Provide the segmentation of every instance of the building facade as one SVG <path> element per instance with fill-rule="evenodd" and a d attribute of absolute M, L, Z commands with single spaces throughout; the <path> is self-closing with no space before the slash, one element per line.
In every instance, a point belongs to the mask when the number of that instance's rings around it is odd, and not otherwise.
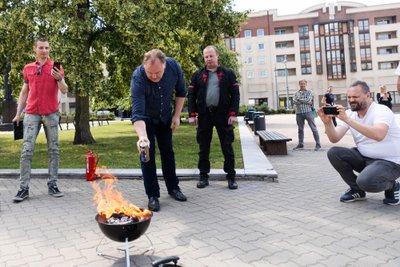
<path fill-rule="evenodd" d="M 333 86 L 336 102 L 347 106 L 346 95 L 347 89 L 351 83 L 357 80 L 366 81 L 370 87 L 374 99 L 380 85 L 385 85 L 393 98 L 393 111 L 400 111 L 400 96 L 397 92 L 397 78 L 394 74 L 400 59 L 400 3 L 370 6 L 355 2 L 340 2 L 329 4 L 319 4 L 306 9 L 299 14 L 282 16 L 277 16 L 277 10 L 267 10 L 251 13 L 246 21 L 241 27 L 238 37 L 225 39 L 226 45 L 232 50 L 236 51 L 241 65 L 240 71 L 241 77 L 241 105 L 255 105 L 263 103 L 267 103 L 270 108 L 276 109 L 280 107 L 292 108 L 292 97 L 299 88 L 298 81 L 304 79 L 308 81 L 308 88 L 314 91 L 314 105 L 317 107 L 328 86 Z"/>

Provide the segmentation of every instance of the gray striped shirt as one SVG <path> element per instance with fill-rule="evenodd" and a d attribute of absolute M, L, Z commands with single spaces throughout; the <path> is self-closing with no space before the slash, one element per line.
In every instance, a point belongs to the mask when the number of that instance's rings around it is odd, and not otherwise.
<path fill-rule="evenodd" d="M 293 100 L 296 108 L 296 114 L 300 114 L 304 113 L 311 112 L 313 104 L 313 95 L 311 90 L 306 89 L 303 91 L 300 90 L 295 93 L 294 98 Z"/>

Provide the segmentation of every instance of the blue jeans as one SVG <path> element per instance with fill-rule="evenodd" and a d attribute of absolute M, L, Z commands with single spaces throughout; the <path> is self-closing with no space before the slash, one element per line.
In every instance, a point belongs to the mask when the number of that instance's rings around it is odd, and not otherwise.
<path fill-rule="evenodd" d="M 56 184 L 58 176 L 59 158 L 58 127 L 59 117 L 58 113 L 53 113 L 48 115 L 40 115 L 24 114 L 24 136 L 20 162 L 20 188 L 24 189 L 28 189 L 31 176 L 32 159 L 35 147 L 35 143 L 42 124 L 43 124 L 46 136 L 48 148 L 48 186 Z"/>
<path fill-rule="evenodd" d="M 304 130 L 305 120 L 307 120 L 308 124 L 312 130 L 313 136 L 317 146 L 320 146 L 320 140 L 319 135 L 315 121 L 314 114 L 311 110 L 310 112 L 296 114 L 296 120 L 298 127 L 298 137 L 299 141 L 298 144 L 300 145 L 304 145 Z"/>
<path fill-rule="evenodd" d="M 155 157 L 155 146 L 156 148 L 155 137 L 157 140 L 157 144 L 160 152 L 162 169 L 163 176 L 169 193 L 175 189 L 179 189 L 179 181 L 176 175 L 175 159 L 174 154 L 172 140 L 172 131 L 170 127 L 170 123 L 164 124 L 162 122 L 154 123 L 149 120 L 146 123 L 146 130 L 148 138 L 150 142 L 150 159 L 147 163 L 141 162 L 141 166 L 144 182 L 145 190 L 148 197 L 160 197 L 160 189 L 157 177 L 157 173 Z"/>
<path fill-rule="evenodd" d="M 344 181 L 353 189 L 359 191 L 371 192 L 376 193 L 392 189 L 395 181 L 400 175 L 400 165 L 390 161 L 378 159 L 373 159 L 362 156 L 358 149 L 356 148 L 332 147 L 327 153 L 328 158 L 333 167 L 336 169 Z M 356 171 L 358 175 L 355 174 Z"/>

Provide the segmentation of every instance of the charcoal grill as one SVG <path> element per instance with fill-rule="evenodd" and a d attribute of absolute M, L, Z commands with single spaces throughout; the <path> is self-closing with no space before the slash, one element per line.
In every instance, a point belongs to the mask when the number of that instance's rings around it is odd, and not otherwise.
<path fill-rule="evenodd" d="M 144 234 L 148 228 L 151 220 L 152 214 L 146 219 L 137 222 L 135 221 L 123 224 L 111 224 L 107 223 L 106 217 L 98 214 L 95 216 L 95 220 L 96 220 L 103 234 L 110 239 L 117 242 L 124 242 L 125 244 L 124 249 L 117 249 L 119 250 L 123 250 L 125 253 L 126 266 L 130 267 L 129 247 L 129 242 L 136 240 Z M 103 256 L 107 256 L 98 250 L 98 249 L 102 242 L 102 239 L 96 250 L 98 255 Z M 152 250 L 152 246 L 145 252 Z M 150 239 L 147 240 L 151 243 Z"/>

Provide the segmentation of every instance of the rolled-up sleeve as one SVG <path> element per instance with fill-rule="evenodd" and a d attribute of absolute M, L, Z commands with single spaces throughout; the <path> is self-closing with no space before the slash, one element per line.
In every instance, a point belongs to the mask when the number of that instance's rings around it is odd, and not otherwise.
<path fill-rule="evenodd" d="M 140 71 L 140 67 L 138 67 L 134 72 L 131 78 L 130 87 L 131 95 L 132 115 L 131 119 L 133 123 L 136 121 L 140 120 L 144 120 L 146 119 L 145 112 L 145 91 L 143 78 Z"/>

